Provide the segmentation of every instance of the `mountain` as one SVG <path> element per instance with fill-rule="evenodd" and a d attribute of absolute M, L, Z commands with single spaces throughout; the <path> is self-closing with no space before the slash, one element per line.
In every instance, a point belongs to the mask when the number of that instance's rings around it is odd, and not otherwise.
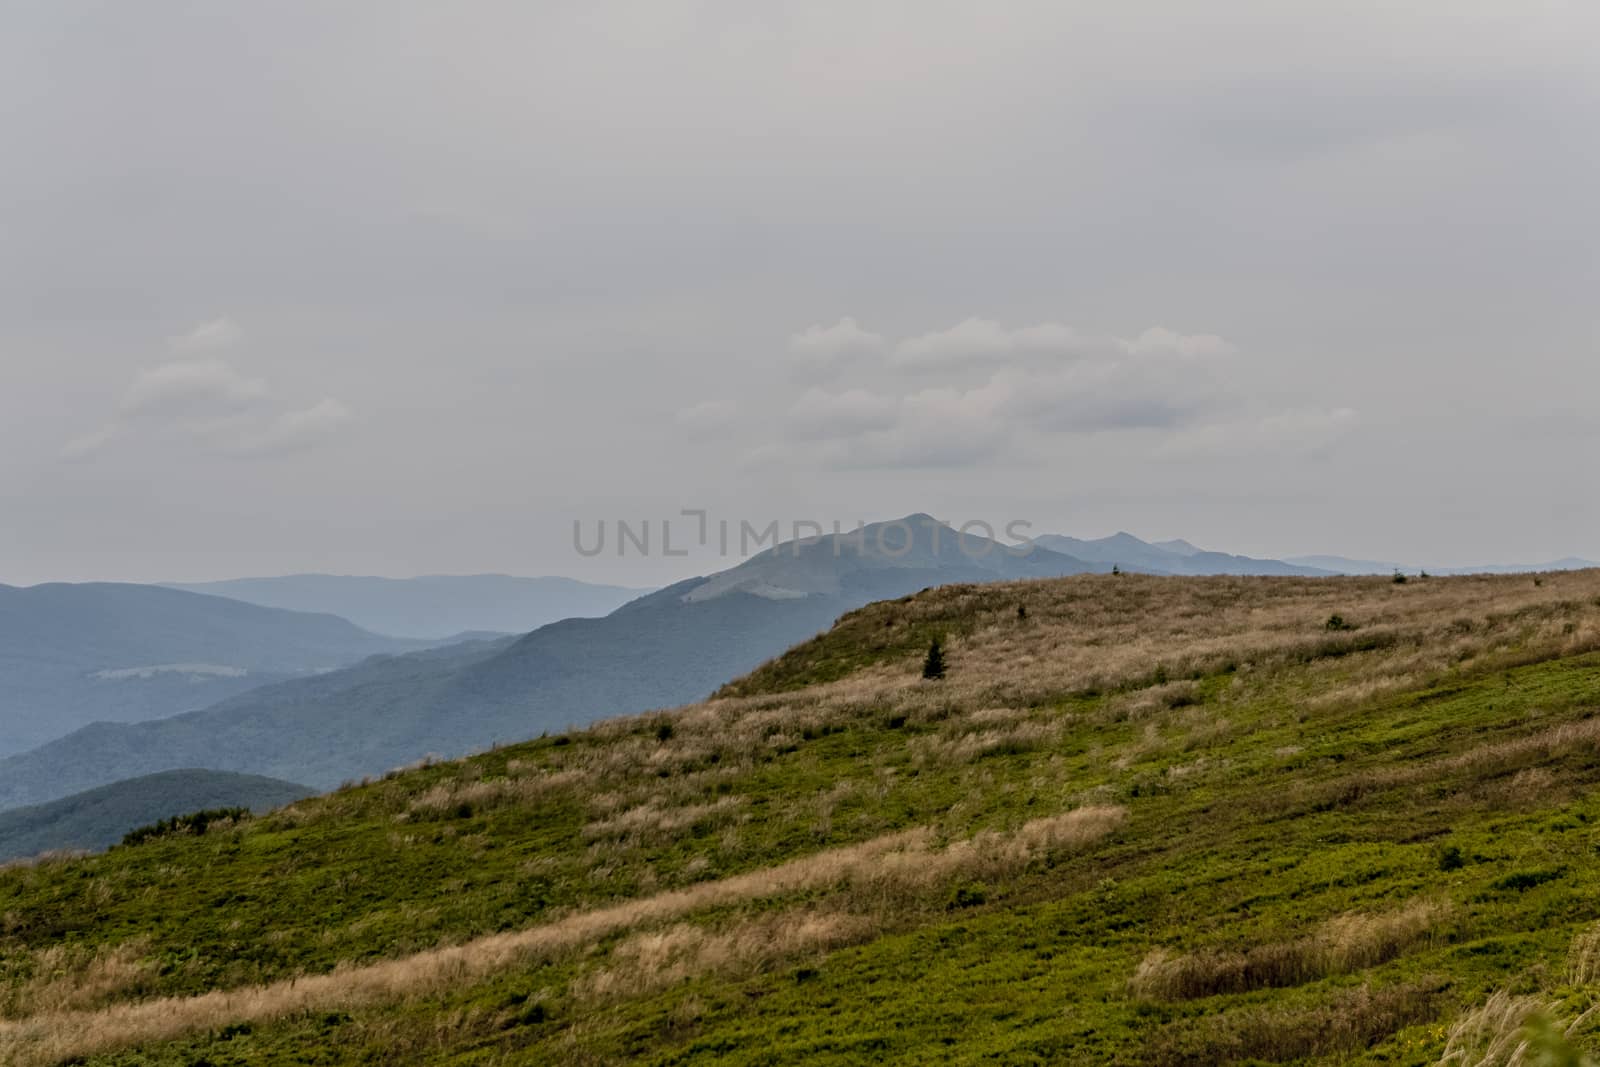
<path fill-rule="evenodd" d="M 1186 541 L 1179 540 L 1151 544 L 1123 531 L 1109 537 L 1093 540 L 1086 540 L 1060 535 L 1043 535 L 1033 540 L 1046 548 L 1085 560 L 1118 566 L 1124 570 L 1156 574 L 1204 576 L 1208 575 L 1325 576 L 1334 572 L 1319 568 L 1277 560 L 1261 559 L 1202 550 Z"/>
<path fill-rule="evenodd" d="M 1187 557 L 1199 554 L 1202 550 L 1189 542 L 1181 539 L 1165 541 L 1152 543 L 1154 547 L 1181 556 Z"/>
<path fill-rule="evenodd" d="M 31 748 L 95 721 L 133 722 L 199 708 L 263 684 L 345 666 L 371 655 L 416 649 L 427 643 L 378 636 L 337 617 L 265 608 L 227 599 L 145 585 L 95 583 L 41 585 L 23 588 L 0 585 L 0 757 Z"/>
<path fill-rule="evenodd" d="M 1287 557 L 1285 561 L 1295 565 L 1311 567 L 1342 575 L 1388 575 L 1398 571 L 1416 573 L 1419 568 L 1406 566 L 1398 563 L 1367 560 L 1350 559 L 1345 557 L 1329 555 L 1310 555 L 1304 556 Z"/>
<path fill-rule="evenodd" d="M 865 607 L 731 687 L 742 695 L 574 731 L 399 773 L 230 827 L 156 838 L 100 855 L 0 870 L 0 1064 L 189 1067 L 196 1064 L 677 1065 L 1033 1064 L 1092 1065 L 1584 1064 L 1600 1041 L 1590 1010 L 1600 996 L 1600 760 L 1600 571 L 1546 578 L 1478 577 L 1395 584 L 1387 578 L 1081 577 L 939 589 Z M 919 677 L 929 630 L 947 635 L 947 678 Z"/>
<path fill-rule="evenodd" d="M 60 850 L 99 850 L 118 843 L 128 831 L 174 816 L 209 809 L 241 807 L 263 812 L 312 795 L 315 790 L 272 778 L 189 769 L 169 771 L 112 784 L 42 805 L 0 813 L 0 862 Z"/>
<path fill-rule="evenodd" d="M 592 721 L 603 715 L 676 705 L 697 699 L 832 623 L 839 615 L 874 600 L 902 596 L 930 586 L 1050 576 L 1111 569 L 1044 549 L 1007 546 L 975 536 L 963 542 L 924 514 L 901 520 L 868 526 L 862 535 L 786 543 L 716 575 L 690 579 L 629 603 L 602 619 L 564 619 L 512 640 L 479 642 L 363 663 L 348 669 L 255 690 L 198 712 L 136 725 L 97 724 L 0 764 L 0 808 L 39 803 L 116 780 L 172 768 L 197 765 L 285 778 L 323 788 L 408 763 L 428 753 L 459 754 Z"/>
<path fill-rule="evenodd" d="M 1291 557 L 1288 562 L 1321 569 L 1331 573 L 1353 575 L 1391 574 L 1398 570 L 1412 575 L 1424 570 L 1436 575 L 1505 574 L 1538 573 L 1580 570 L 1600 567 L 1600 563 L 1580 558 L 1571 557 L 1540 564 L 1491 564 L 1463 567 L 1442 567 L 1353 559 L 1337 556 L 1320 555 L 1314 556 Z"/>
<path fill-rule="evenodd" d="M 279 577 L 251 578 L 192 584 L 169 583 L 168 587 L 225 597 L 269 607 L 337 615 L 373 632 L 411 638 L 441 639 L 473 632 L 524 633 L 563 618 L 601 616 L 651 590 L 592 584 L 561 577 L 520 577 L 490 574 L 457 576 L 439 575 L 402 579 L 375 577 L 306 574 Z"/>

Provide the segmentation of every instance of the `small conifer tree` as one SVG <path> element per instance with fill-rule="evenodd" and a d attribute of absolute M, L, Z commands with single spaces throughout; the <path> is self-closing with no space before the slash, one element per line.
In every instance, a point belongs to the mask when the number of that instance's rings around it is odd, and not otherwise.
<path fill-rule="evenodd" d="M 942 679 L 945 675 L 945 663 L 941 643 L 938 638 L 934 638 L 931 643 L 923 665 L 923 678 L 933 680 Z"/>

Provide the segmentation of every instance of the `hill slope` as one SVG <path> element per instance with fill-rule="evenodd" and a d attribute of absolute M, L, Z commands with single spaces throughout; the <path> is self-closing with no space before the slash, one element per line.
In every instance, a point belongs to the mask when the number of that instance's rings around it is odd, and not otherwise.
<path fill-rule="evenodd" d="M 306 574 L 188 584 L 173 583 L 168 587 L 225 597 L 270 607 L 337 615 L 373 632 L 403 637 L 440 639 L 471 632 L 524 633 L 565 618 L 602 616 L 651 590 L 592 584 L 561 577 L 519 577 L 504 575 L 439 575 L 402 579 L 376 577 Z"/>
<path fill-rule="evenodd" d="M 271 609 L 220 598 L 143 585 L 95 583 L 42 585 L 24 588 L 0 585 L 0 756 L 27 749 L 95 721 L 132 722 L 204 707 L 226 697 L 274 681 L 351 664 L 367 656 L 422 647 L 426 642 L 399 640 L 370 633 L 336 617 Z"/>
<path fill-rule="evenodd" d="M 0 808 L 36 803 L 131 776 L 195 765 L 288 778 L 322 788 L 411 762 L 428 753 L 459 754 L 588 722 L 605 715 L 681 704 L 704 697 L 720 684 L 824 628 L 844 612 L 881 597 L 898 596 L 937 584 L 1071 573 L 1096 567 L 1043 549 L 1017 556 L 995 543 L 972 537 L 965 552 L 951 531 L 934 527 L 924 515 L 868 528 L 862 544 L 794 543 L 711 577 L 692 579 L 633 602 L 602 619 L 565 619 L 507 643 L 484 642 L 357 665 L 352 669 L 256 691 L 197 713 L 135 725 L 100 724 L 0 764 Z"/>
<path fill-rule="evenodd" d="M 1564 1025 L 1600 995 L 1600 870 L 1593 861 L 1600 810 L 1600 573 L 1580 572 L 1541 579 L 1186 579 L 1099 576 L 943 589 L 865 608 L 716 700 L 400 773 L 204 837 L 167 838 L 97 857 L 0 872 L 0 1061 L 153 1067 L 194 1063 L 479 1064 L 1231 1063 L 1495 1062 L 1464 1046 L 1517 1035 L 1535 1008 Z M 918 678 L 923 633 L 949 634 L 949 677 L 934 684 Z M 1593 1045 L 1592 1020 L 1569 1040 Z"/>
<path fill-rule="evenodd" d="M 39 806 L 0 813 L 0 861 L 58 850 L 99 850 L 119 842 L 128 831 L 175 816 L 207 809 L 242 807 L 263 812 L 310 796 L 313 790 L 281 780 L 203 770 L 175 770 L 122 782 Z"/>

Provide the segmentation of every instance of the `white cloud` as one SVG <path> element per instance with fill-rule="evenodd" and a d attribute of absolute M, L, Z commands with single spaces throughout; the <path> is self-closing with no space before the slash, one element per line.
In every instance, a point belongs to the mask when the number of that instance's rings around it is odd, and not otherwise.
<path fill-rule="evenodd" d="M 1151 327 L 1132 339 L 1090 334 L 1054 320 L 1011 329 L 992 319 L 971 316 L 953 326 L 902 340 L 894 347 L 893 362 L 904 367 L 944 367 L 973 362 L 991 362 L 1036 355 L 1088 358 L 1114 356 L 1177 355 L 1192 359 L 1233 353 L 1234 347 L 1223 338 L 1210 334 L 1182 334 L 1164 327 Z"/>
<path fill-rule="evenodd" d="M 1187 358 L 1200 358 L 1233 354 L 1236 350 L 1232 344 L 1219 336 L 1211 334 L 1197 334 L 1187 335 L 1162 327 L 1151 327 L 1134 339 L 1120 342 L 1125 351 L 1132 355 L 1175 355 Z"/>
<path fill-rule="evenodd" d="M 945 330 L 929 332 L 920 336 L 903 340 L 895 347 L 895 361 L 904 364 L 949 363 L 973 358 L 1009 353 L 1015 349 L 1010 332 L 993 320 L 971 317 Z"/>
<path fill-rule="evenodd" d="M 1089 334 L 1054 320 L 1011 329 L 992 319 L 970 317 L 949 328 L 901 340 L 891 351 L 891 365 L 921 369 L 990 366 L 986 382 L 978 386 L 926 388 L 908 392 L 810 387 L 791 404 L 784 422 L 789 440 L 806 446 L 795 453 L 834 467 L 958 466 L 989 458 L 1030 434 L 1082 434 L 1136 430 L 1177 431 L 1225 401 L 1216 358 L 1234 352 L 1233 345 L 1213 334 L 1185 334 L 1155 326 L 1130 339 Z M 846 350 L 857 329 L 849 318 L 838 327 L 795 335 L 818 351 Z M 786 454 L 775 448 L 765 458 Z"/>
<path fill-rule="evenodd" d="M 882 335 L 863 329 L 853 317 L 845 316 L 831 326 L 813 325 L 789 338 L 788 348 L 796 370 L 804 377 L 817 378 L 830 376 L 853 357 L 870 357 L 884 352 L 889 344 Z"/>
<path fill-rule="evenodd" d="M 1285 437 L 1329 432 L 1350 415 L 1334 411 L 1321 421 L 1306 412 L 1215 425 L 1225 410 L 1246 406 L 1229 383 L 1238 367 L 1229 359 L 1236 347 L 1217 334 L 1187 334 L 1156 325 L 1130 338 L 1089 334 L 1054 320 L 1012 329 L 993 319 L 971 317 L 947 329 L 904 339 L 892 348 L 890 366 L 952 370 L 988 367 L 983 384 L 903 390 L 885 386 L 880 366 L 877 388 L 809 388 L 790 404 L 784 419 L 788 447 L 769 446 L 760 456 L 767 464 L 786 456 L 801 457 L 830 468 L 959 466 L 989 459 L 1010 449 L 1043 445 L 1051 436 L 1133 432 L 1155 433 L 1176 443 L 1170 448 L 1216 449 L 1218 436 Z"/>
<path fill-rule="evenodd" d="M 947 329 L 934 331 L 900 341 L 894 351 L 894 362 L 903 366 L 947 366 L 966 362 L 992 360 L 1008 356 L 1034 354 L 1084 355 L 1106 348 L 1106 341 L 1086 335 L 1072 327 L 1056 322 L 1047 322 L 1009 330 L 996 320 L 970 317 Z"/>
<path fill-rule="evenodd" d="M 219 355 L 177 358 L 139 372 L 124 391 L 117 408 L 117 417 L 97 430 L 71 440 L 60 450 L 63 459 L 83 459 L 103 451 L 111 443 L 141 433 L 186 440 L 213 452 L 228 455 L 270 455 L 299 449 L 327 438 L 351 420 L 351 412 L 341 401 L 328 397 L 306 407 L 286 407 L 262 379 L 248 376 Z M 236 341 L 240 333 L 230 320 L 222 319 L 202 325 L 172 344 L 191 353 L 223 347 Z"/>
<path fill-rule="evenodd" d="M 224 447 L 235 454 L 255 456 L 274 455 L 298 450 L 314 445 L 331 436 L 352 419 L 352 412 L 341 402 L 332 398 L 324 398 L 316 404 L 303 409 L 287 411 L 276 416 L 263 426 L 247 428 L 242 434 L 224 443 Z"/>
<path fill-rule="evenodd" d="M 795 401 L 788 412 L 788 423 L 798 438 L 807 439 L 846 437 L 892 426 L 897 416 L 897 401 L 893 398 L 874 394 L 862 389 L 853 389 L 840 393 L 831 393 L 819 388 L 811 388 Z"/>
<path fill-rule="evenodd" d="M 1218 403 L 1222 391 L 1211 369 L 1181 357 L 1149 357 L 1087 361 L 1059 370 L 1006 372 L 1013 385 L 1011 411 L 1037 428 L 1054 432 L 1098 432 L 1112 430 L 1172 428 Z"/>
<path fill-rule="evenodd" d="M 113 440 L 121 431 L 120 425 L 114 423 L 69 441 L 61 450 L 62 458 L 71 460 L 85 458 L 99 451 Z"/>
<path fill-rule="evenodd" d="M 892 422 L 829 440 L 818 453 L 823 465 L 841 468 L 897 468 L 966 466 L 994 457 L 1009 440 L 1012 428 L 1004 413 L 1011 389 L 1005 382 L 993 381 L 968 390 L 945 387 L 922 390 L 903 398 L 894 405 Z"/>
<path fill-rule="evenodd" d="M 168 344 L 171 351 L 180 355 L 222 350 L 232 347 L 243 339 L 243 331 L 235 321 L 226 315 L 218 318 L 200 323 L 184 334 L 170 338 Z"/>
<path fill-rule="evenodd" d="M 125 416 L 171 416 L 239 409 L 265 400 L 268 393 L 265 381 L 245 377 L 223 360 L 211 358 L 197 361 L 171 362 L 140 372 L 123 396 L 120 409 Z"/>

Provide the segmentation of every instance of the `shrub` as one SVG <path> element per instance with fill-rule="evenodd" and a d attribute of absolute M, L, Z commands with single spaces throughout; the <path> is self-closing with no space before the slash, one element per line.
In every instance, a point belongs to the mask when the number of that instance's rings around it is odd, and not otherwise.
<path fill-rule="evenodd" d="M 922 675 L 924 679 L 936 680 L 944 678 L 946 672 L 944 658 L 940 640 L 936 637 L 932 640 L 924 661 Z"/>
<path fill-rule="evenodd" d="M 1355 625 L 1347 621 L 1343 615 L 1339 614 L 1334 614 L 1329 617 L 1324 626 L 1327 631 L 1334 632 L 1350 631 L 1356 629 Z"/>
<path fill-rule="evenodd" d="M 204 835 L 212 823 L 225 823 L 231 825 L 251 817 L 250 809 L 243 807 L 207 809 L 184 815 L 174 816 L 127 832 L 121 842 L 123 846 L 134 846 L 156 838 L 185 833 L 193 834 L 197 836 Z"/>
<path fill-rule="evenodd" d="M 986 888 L 980 884 L 973 883 L 957 886 L 951 894 L 948 906 L 951 910 L 980 906 L 987 902 L 987 895 Z"/>
<path fill-rule="evenodd" d="M 1560 878 L 1566 873 L 1565 869 L 1558 868 L 1514 872 L 1494 882 L 1492 888 L 1499 890 L 1521 892 Z"/>
<path fill-rule="evenodd" d="M 1444 848 L 1439 854 L 1438 867 L 1440 871 L 1447 871 L 1458 870 L 1465 866 L 1465 858 L 1460 848 L 1453 845 Z"/>

